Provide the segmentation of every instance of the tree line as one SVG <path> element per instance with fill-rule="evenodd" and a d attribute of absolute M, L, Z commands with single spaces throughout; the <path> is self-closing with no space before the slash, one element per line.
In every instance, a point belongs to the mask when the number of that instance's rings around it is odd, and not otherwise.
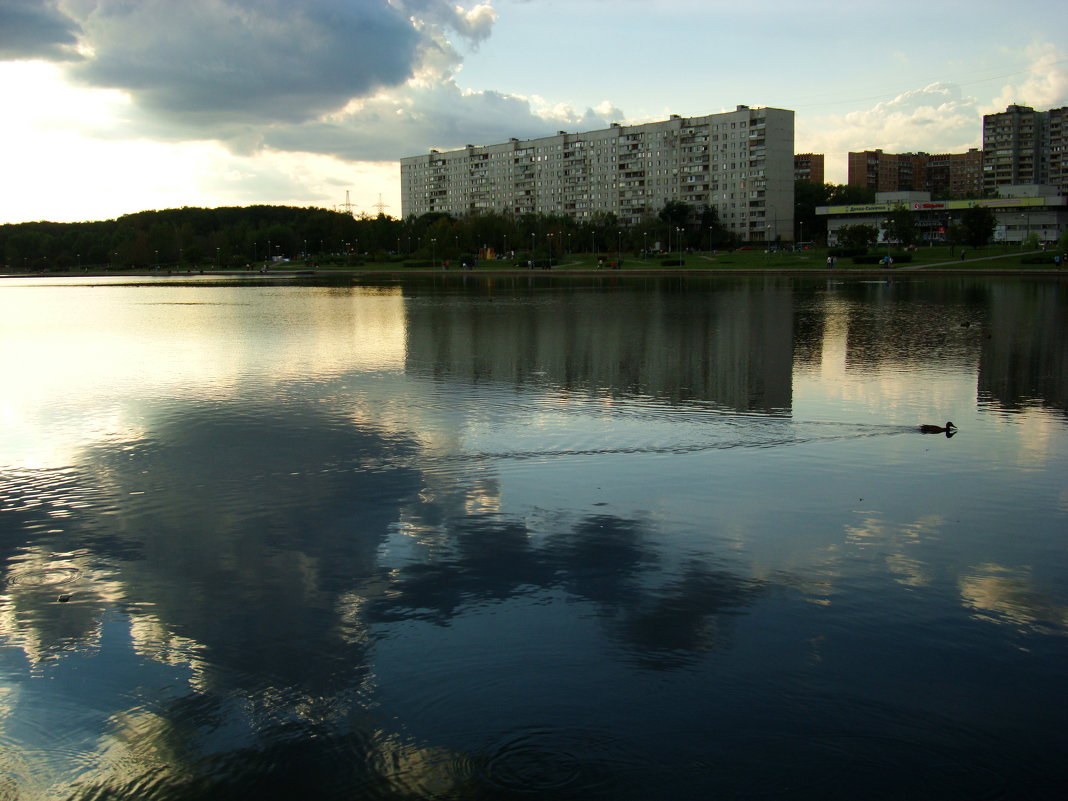
<path fill-rule="evenodd" d="M 518 258 L 557 259 L 569 252 L 606 253 L 724 249 L 743 244 L 720 220 L 716 208 L 670 201 L 656 214 L 633 226 L 623 227 L 614 213 L 598 212 L 579 222 L 565 215 L 509 215 L 491 212 L 455 218 L 442 212 L 400 219 L 385 215 L 354 217 L 347 213 L 318 208 L 261 205 L 246 207 L 201 208 L 197 207 L 143 211 L 104 221 L 67 223 L 35 222 L 0 225 L 0 264 L 7 270 L 133 269 L 210 266 L 235 269 L 282 258 L 313 263 L 358 263 L 362 260 L 409 260 L 458 259 L 490 250 Z M 807 241 L 825 241 L 826 221 L 815 216 L 816 204 L 871 202 L 869 191 L 853 187 L 796 183 L 795 235 Z"/>
<path fill-rule="evenodd" d="M 188 207 L 140 212 L 105 221 L 68 223 L 36 222 L 0 225 L 0 258 L 5 269 L 23 271 L 62 270 L 99 268 L 130 269 L 212 266 L 236 268 L 282 259 L 313 263 L 358 263 L 363 260 L 454 259 L 487 252 L 535 258 L 558 258 L 569 252 L 671 251 L 731 246 L 735 241 L 712 207 L 695 208 L 680 202 L 669 202 L 657 215 L 637 226 L 624 228 L 613 213 L 598 213 L 582 223 L 563 215 L 510 215 L 487 213 L 457 218 L 439 212 L 400 220 L 386 215 L 355 217 L 347 213 L 318 208 L 266 206 L 206 208 Z"/>

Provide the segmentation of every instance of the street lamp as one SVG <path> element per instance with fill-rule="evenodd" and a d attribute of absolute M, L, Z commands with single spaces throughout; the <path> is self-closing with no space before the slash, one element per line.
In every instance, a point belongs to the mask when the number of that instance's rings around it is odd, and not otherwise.
<path fill-rule="evenodd" d="M 436 238 L 431 238 L 432 258 L 432 270 L 436 265 Z"/>

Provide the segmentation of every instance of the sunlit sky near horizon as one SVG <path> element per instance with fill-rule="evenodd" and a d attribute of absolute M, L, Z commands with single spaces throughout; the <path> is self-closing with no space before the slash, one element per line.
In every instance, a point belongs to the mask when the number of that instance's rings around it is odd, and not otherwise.
<path fill-rule="evenodd" d="M 899 2 L 624 0 L 181 0 L 0 0 L 0 99 L 6 112 L 0 135 L 4 164 L 0 222 L 103 220 L 143 209 L 268 203 L 335 208 L 349 197 L 357 213 L 401 214 L 398 159 L 428 151 L 571 131 L 732 110 L 739 104 L 795 109 L 795 152 L 825 152 L 829 183 L 846 182 L 846 152 L 877 148 L 892 152 L 960 152 L 980 145 L 982 116 L 1016 102 L 1042 109 L 1068 105 L 1068 6 L 1061 0 Z"/>

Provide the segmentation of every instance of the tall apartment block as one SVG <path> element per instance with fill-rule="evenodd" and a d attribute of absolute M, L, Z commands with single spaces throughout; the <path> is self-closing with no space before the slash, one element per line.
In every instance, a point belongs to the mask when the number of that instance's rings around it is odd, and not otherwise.
<path fill-rule="evenodd" d="M 1011 105 L 1003 112 L 987 115 L 983 117 L 984 175 L 984 188 L 988 194 L 995 194 L 1000 186 L 1027 184 L 1052 185 L 1062 194 L 1068 194 L 1068 172 L 1066 147 L 1068 136 L 1068 106 L 1045 111 L 1036 111 L 1029 106 Z"/>
<path fill-rule="evenodd" d="M 581 133 L 560 132 L 554 136 L 438 152 L 401 159 L 402 211 L 404 217 L 442 211 L 455 216 L 483 213 L 566 215 L 581 222 L 602 211 L 615 214 L 622 225 L 631 226 L 660 211 L 668 201 L 682 201 L 699 209 L 707 204 L 717 209 L 721 222 L 739 238 L 752 241 L 793 238 L 793 178 L 794 111 L 740 105 L 733 112 L 686 118 L 674 114 L 669 120 L 629 126 L 614 123 L 611 128 Z"/>
<path fill-rule="evenodd" d="M 821 185 L 825 182 L 825 174 L 824 167 L 825 163 L 824 154 L 807 153 L 794 155 L 794 180 L 802 180 Z"/>
<path fill-rule="evenodd" d="M 973 197 L 983 193 L 983 153 L 975 148 L 961 154 L 940 154 L 916 153 L 892 154 L 877 150 L 848 153 L 847 181 L 849 185 L 862 186 L 880 192 L 924 191 L 939 197 Z"/>

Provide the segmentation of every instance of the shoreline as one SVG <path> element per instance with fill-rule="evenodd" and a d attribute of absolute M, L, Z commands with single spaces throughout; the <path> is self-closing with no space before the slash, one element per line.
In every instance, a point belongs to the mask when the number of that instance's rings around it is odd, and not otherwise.
<path fill-rule="evenodd" d="M 409 269 L 281 270 L 264 272 L 240 270 L 195 270 L 179 272 L 143 271 L 62 271 L 31 273 L 0 273 L 0 278 L 137 278 L 176 279 L 195 277 L 245 278 L 249 280 L 344 277 L 381 277 L 393 279 L 408 277 L 503 277 L 534 276 L 548 277 L 569 276 L 588 277 L 601 276 L 610 277 L 631 276 L 644 277 L 661 276 L 676 277 L 737 276 L 840 277 L 884 278 L 894 276 L 975 276 L 1068 278 L 1068 268 L 1042 269 L 944 266 L 940 264 L 909 267 L 868 269 L 815 267 L 809 268 L 747 268 L 705 267 L 685 269 L 664 268 L 586 269 L 557 269 L 541 270 L 519 269 Z"/>

